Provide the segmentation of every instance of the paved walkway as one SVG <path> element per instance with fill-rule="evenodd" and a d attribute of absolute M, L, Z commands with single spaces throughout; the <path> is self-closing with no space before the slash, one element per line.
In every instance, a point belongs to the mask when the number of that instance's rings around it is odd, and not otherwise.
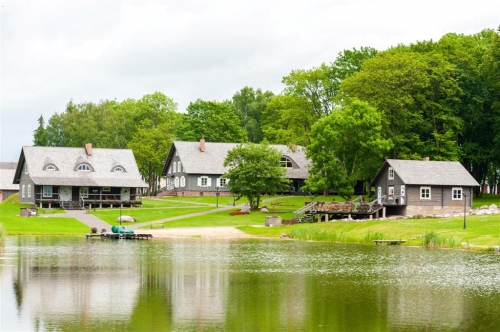
<path fill-rule="evenodd" d="M 78 220 L 91 228 L 96 227 L 100 231 L 103 229 L 110 231 L 111 226 L 107 223 L 91 214 L 88 214 L 86 210 L 66 210 L 65 213 L 54 214 L 50 214 L 50 217 L 59 217 L 68 218 L 66 217 L 74 218 Z"/>

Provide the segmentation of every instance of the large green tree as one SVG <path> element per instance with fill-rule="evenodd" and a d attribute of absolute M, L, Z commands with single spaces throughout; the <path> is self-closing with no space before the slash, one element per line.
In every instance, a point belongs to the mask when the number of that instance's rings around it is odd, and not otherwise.
<path fill-rule="evenodd" d="M 357 100 L 353 100 L 350 104 L 335 111 L 331 115 L 321 118 L 311 129 L 311 143 L 307 147 L 307 156 L 311 161 L 311 166 L 309 172 L 309 177 L 306 181 L 306 188 L 312 191 L 325 191 L 335 188 L 343 199 L 350 199 L 354 193 L 354 188 L 357 180 L 371 180 L 380 166 L 386 153 L 392 148 L 392 142 L 388 139 L 384 139 L 382 133 L 382 121 L 381 114 L 367 103 Z"/>
<path fill-rule="evenodd" d="M 389 138 L 395 143 L 392 152 L 392 158 L 411 159 L 419 159 L 425 156 L 432 155 L 434 159 L 445 160 L 457 160 L 459 155 L 459 148 L 456 142 L 457 136 L 461 129 L 461 121 L 456 112 L 456 107 L 459 102 L 462 91 L 456 82 L 456 74 L 451 65 L 438 53 L 423 53 L 413 52 L 404 48 L 396 48 L 379 54 L 363 63 L 362 70 L 345 79 L 341 85 L 342 99 L 357 98 L 364 101 L 377 108 L 382 115 L 384 137 Z"/>
<path fill-rule="evenodd" d="M 245 87 L 233 95 L 232 101 L 236 113 L 240 119 L 243 127 L 246 132 L 249 141 L 255 143 L 259 143 L 262 141 L 263 137 L 261 121 L 262 114 L 268 102 L 275 95 L 269 91 L 264 92 L 260 89 L 255 90 L 249 87 Z"/>
<path fill-rule="evenodd" d="M 245 143 L 238 146 L 229 151 L 224 161 L 224 167 L 230 168 L 222 177 L 229 179 L 228 186 L 232 193 L 239 197 L 247 197 L 251 209 L 258 209 L 260 202 L 261 194 L 268 194 L 273 195 L 281 191 L 288 191 L 290 188 L 290 180 L 285 179 L 286 169 L 281 166 L 280 161 L 282 156 L 280 152 L 266 144 Z"/>
<path fill-rule="evenodd" d="M 199 99 L 195 102 L 191 102 L 187 108 L 187 113 L 184 118 L 182 124 L 177 132 L 179 139 L 187 141 L 197 141 L 203 137 L 208 141 L 215 142 L 247 142 L 247 134 L 243 128 L 241 120 L 236 113 L 232 102 L 228 101 L 221 102 L 211 101 L 204 101 Z"/>
<path fill-rule="evenodd" d="M 43 116 L 41 115 L 38 120 L 39 125 L 37 129 L 34 132 L 33 142 L 35 146 L 46 146 L 48 145 L 47 132 L 46 134 L 45 122 Z"/>

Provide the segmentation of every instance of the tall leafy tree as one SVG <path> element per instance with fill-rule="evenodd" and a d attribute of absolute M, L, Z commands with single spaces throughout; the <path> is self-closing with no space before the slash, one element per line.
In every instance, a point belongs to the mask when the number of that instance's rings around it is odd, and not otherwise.
<path fill-rule="evenodd" d="M 35 146 L 47 146 L 48 142 L 47 135 L 45 127 L 45 122 L 43 116 L 41 115 L 38 120 L 39 125 L 37 129 L 34 132 L 33 142 Z"/>
<path fill-rule="evenodd" d="M 199 99 L 195 102 L 191 102 L 187 108 L 187 113 L 184 118 L 182 124 L 177 132 L 179 139 L 187 141 L 196 141 L 203 137 L 208 141 L 215 142 L 245 142 L 248 140 L 246 132 L 242 127 L 242 122 L 235 112 L 233 105 L 230 101 L 219 102 L 213 101 L 204 101 Z"/>
<path fill-rule="evenodd" d="M 255 90 L 249 87 L 245 87 L 233 95 L 232 101 L 237 115 L 238 115 L 247 134 L 249 142 L 258 143 L 262 141 L 263 137 L 261 121 L 262 114 L 268 102 L 275 95 L 269 91 L 264 92 L 260 89 Z"/>
<path fill-rule="evenodd" d="M 327 191 L 334 187 L 343 198 L 350 199 L 354 193 L 354 189 L 357 180 L 370 180 L 374 176 L 384 157 L 392 147 L 391 139 L 384 139 L 382 133 L 382 115 L 367 103 L 354 99 L 350 104 L 319 120 L 313 127 L 311 131 L 311 143 L 307 147 L 307 156 L 311 161 L 311 166 L 309 172 L 309 177 L 306 181 L 306 187 L 312 191 Z"/>
<path fill-rule="evenodd" d="M 381 112 L 385 137 L 391 139 L 394 143 L 391 157 L 406 159 L 419 159 L 431 153 L 435 159 L 457 159 L 459 150 L 456 143 L 456 136 L 461 127 L 461 122 L 455 112 L 461 91 L 456 81 L 454 70 L 440 54 L 423 54 L 409 51 L 403 48 L 390 50 L 379 54 L 363 63 L 362 70 L 345 79 L 341 84 L 342 98 L 347 100 L 354 97 L 367 102 Z"/>
<path fill-rule="evenodd" d="M 290 180 L 285 178 L 286 169 L 281 166 L 280 161 L 282 156 L 280 152 L 266 144 L 245 143 L 238 146 L 229 151 L 224 161 L 224 166 L 230 169 L 222 176 L 230 180 L 228 185 L 232 193 L 239 197 L 247 197 L 251 209 L 256 209 L 259 207 L 261 195 L 266 193 L 272 195 L 282 191 L 288 191 L 290 188 Z"/>

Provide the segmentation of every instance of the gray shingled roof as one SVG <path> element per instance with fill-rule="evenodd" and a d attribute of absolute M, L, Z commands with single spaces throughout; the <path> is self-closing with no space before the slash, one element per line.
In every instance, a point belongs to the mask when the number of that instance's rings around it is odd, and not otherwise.
<path fill-rule="evenodd" d="M 406 185 L 435 185 L 458 186 L 479 186 L 479 184 L 467 170 L 463 166 L 460 162 L 446 161 L 428 161 L 408 160 L 388 159 L 387 164 L 393 168 L 395 172 Z"/>
<path fill-rule="evenodd" d="M 27 162 L 29 175 L 36 185 L 42 185 L 93 186 L 125 187 L 145 188 L 149 186 L 142 179 L 137 167 L 136 161 L 132 151 L 127 149 L 109 149 L 93 148 L 91 157 L 87 155 L 84 147 L 78 148 L 54 147 L 26 146 L 23 149 L 24 157 Z M 94 171 L 90 172 L 79 172 L 74 169 L 80 162 L 85 162 L 92 166 Z M 44 169 L 48 162 L 54 165 L 59 169 L 56 171 L 46 171 Z M 127 172 L 111 172 L 115 166 L 122 166 Z"/>
<path fill-rule="evenodd" d="M 0 190 L 19 190 L 19 184 L 13 184 L 14 180 L 16 169 L 1 169 L 0 167 Z"/>
<path fill-rule="evenodd" d="M 225 157 L 227 156 L 228 151 L 239 145 L 241 143 L 227 143 L 205 142 L 205 152 L 200 152 L 200 143 L 196 142 L 174 141 L 173 145 L 178 153 L 181 161 L 184 172 L 191 174 L 224 174 L 228 169 L 223 167 Z M 293 179 L 306 179 L 308 176 L 308 168 L 309 162 L 306 157 L 304 148 L 298 145 L 294 153 L 287 145 L 270 145 L 295 162 L 299 168 L 287 169 L 286 177 Z"/>

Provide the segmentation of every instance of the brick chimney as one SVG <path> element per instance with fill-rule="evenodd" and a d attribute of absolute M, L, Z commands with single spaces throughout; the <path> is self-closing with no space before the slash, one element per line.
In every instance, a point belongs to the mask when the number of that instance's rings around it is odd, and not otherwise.
<path fill-rule="evenodd" d="M 202 138 L 200 140 L 200 150 L 201 152 L 205 152 L 205 140 L 206 139 Z"/>
<path fill-rule="evenodd" d="M 93 155 L 92 154 L 92 143 L 86 143 L 85 147 L 86 153 L 89 156 Z"/>
<path fill-rule="evenodd" d="M 425 157 L 424 156 L 423 161 L 430 161 L 430 157 Z"/>
<path fill-rule="evenodd" d="M 297 144 L 295 143 L 293 143 L 291 147 L 291 151 L 294 152 L 298 151 L 297 150 Z"/>

